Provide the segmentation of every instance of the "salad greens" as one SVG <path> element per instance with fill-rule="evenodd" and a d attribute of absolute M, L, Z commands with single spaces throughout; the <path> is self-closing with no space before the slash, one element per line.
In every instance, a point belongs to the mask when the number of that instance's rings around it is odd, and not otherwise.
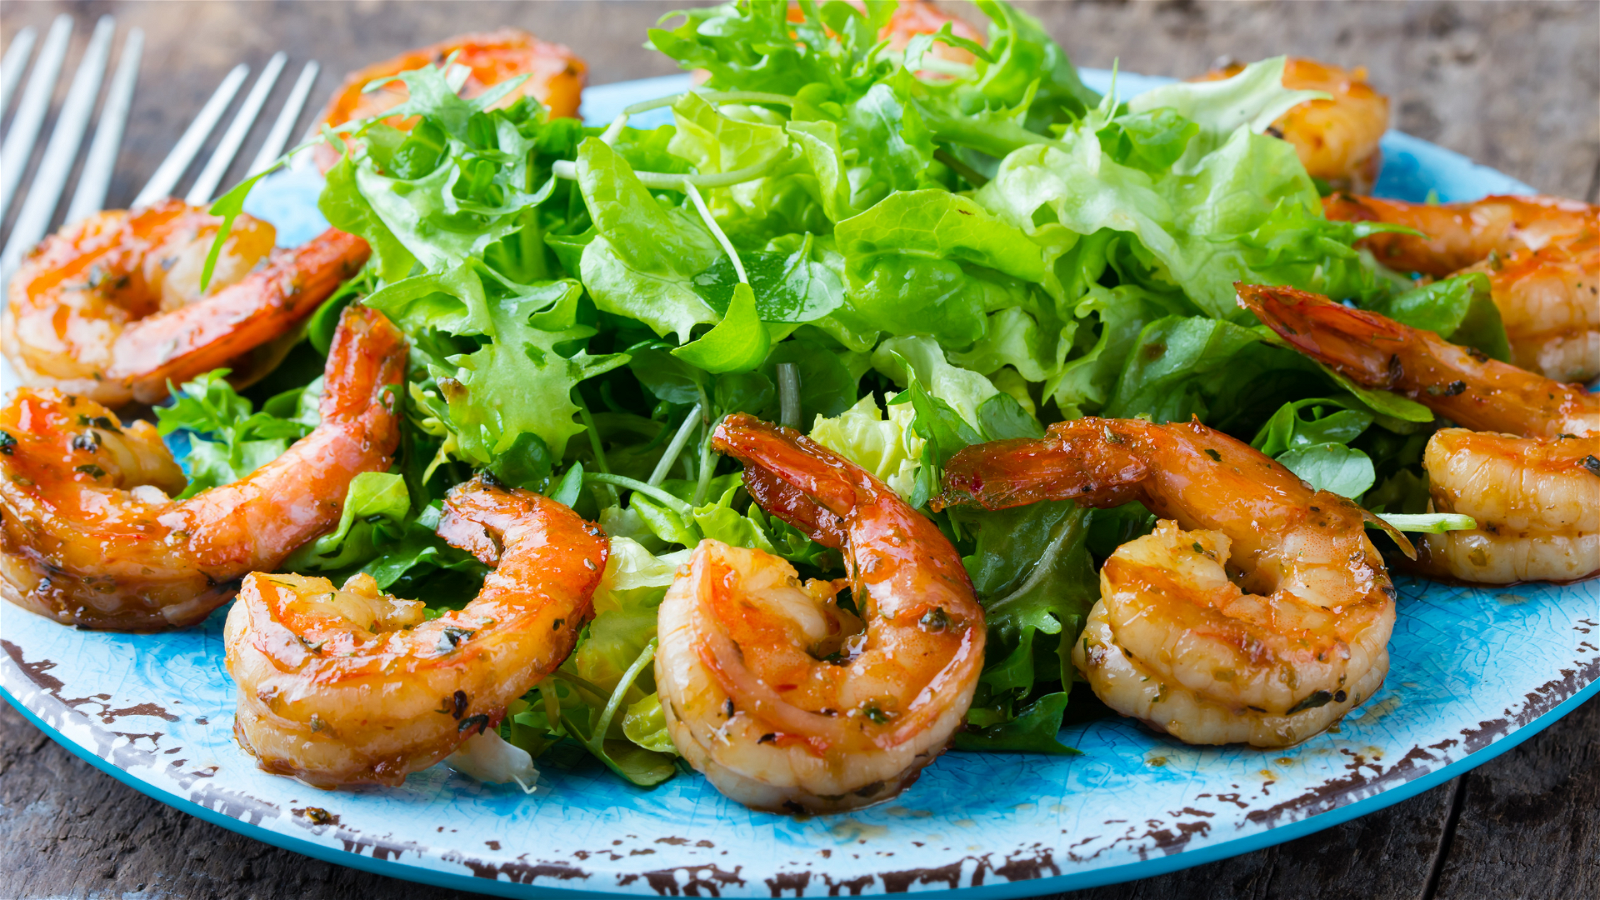
<path fill-rule="evenodd" d="M 687 550 L 706 537 L 782 555 L 808 577 L 838 574 L 841 558 L 750 503 L 735 465 L 710 450 L 714 424 L 736 410 L 791 423 L 872 471 L 925 513 L 951 455 L 977 441 L 1042 435 L 1045 423 L 1092 414 L 1204 421 L 1248 439 L 1314 485 L 1359 500 L 1408 528 L 1460 527 L 1427 515 L 1419 461 L 1432 416 L 1408 400 L 1359 389 L 1286 348 L 1234 304 L 1234 281 L 1291 285 L 1362 305 L 1504 358 L 1506 337 L 1479 275 L 1415 287 L 1353 246 L 1376 226 L 1325 220 L 1316 184 L 1268 124 L 1311 94 L 1281 87 L 1282 58 L 1256 63 L 1227 81 L 1167 86 L 1128 100 L 1086 89 L 1067 56 L 1029 16 L 997 0 L 976 4 L 990 21 L 983 45 L 942 30 L 894 51 L 879 37 L 894 5 L 799 2 L 794 22 L 785 3 L 741 2 L 677 13 L 648 34 L 651 47 L 708 78 L 697 90 L 633 108 L 671 108 L 673 124 L 640 131 L 624 116 L 602 129 L 550 118 L 532 98 L 504 105 L 515 81 L 464 100 L 436 66 L 405 73 L 410 132 L 370 119 L 323 133 L 343 151 L 319 202 L 327 220 L 373 245 L 369 267 L 311 323 L 309 352 L 325 352 L 338 306 L 354 298 L 387 314 L 412 340 L 403 447 L 394 472 L 354 481 L 338 529 L 295 554 L 288 567 L 338 577 L 366 571 L 390 592 L 456 608 L 475 595 L 484 567 L 433 536 L 444 491 L 476 471 L 557 497 L 604 527 L 613 545 L 591 622 L 562 669 L 516 704 L 500 733 L 517 747 L 565 766 L 591 756 L 636 785 L 657 784 L 677 771 L 651 674 L 657 608 Z M 960 550 L 989 618 L 989 657 L 959 750 L 1070 753 L 1057 739 L 1075 679 L 1069 651 L 1098 592 L 1096 559 L 1153 524 L 1142 508 L 1092 511 L 1059 501 L 999 512 L 960 508 L 930 514 Z M 315 425 L 318 381 L 254 402 L 233 392 L 217 372 L 182 387 L 160 427 L 191 432 L 191 492 L 239 477 Z M 968 51 L 970 64 L 932 54 L 937 43 Z M 217 207 L 236 208 L 248 182 Z"/>

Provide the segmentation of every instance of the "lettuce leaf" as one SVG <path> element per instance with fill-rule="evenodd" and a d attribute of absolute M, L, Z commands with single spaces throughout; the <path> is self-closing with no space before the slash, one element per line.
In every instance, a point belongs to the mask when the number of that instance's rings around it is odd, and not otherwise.
<path fill-rule="evenodd" d="M 218 369 L 202 375 L 174 390 L 172 406 L 154 408 L 160 433 L 164 436 L 187 430 L 188 449 L 183 461 L 190 482 L 176 499 L 186 499 L 210 488 L 234 482 L 284 454 L 290 444 L 309 433 L 319 420 L 315 399 L 320 395 L 320 381 L 314 383 L 315 390 L 297 389 L 271 399 L 259 413 L 250 400 L 239 395 L 226 380 L 229 370 Z M 302 406 L 302 396 L 309 396 L 309 406 Z"/>

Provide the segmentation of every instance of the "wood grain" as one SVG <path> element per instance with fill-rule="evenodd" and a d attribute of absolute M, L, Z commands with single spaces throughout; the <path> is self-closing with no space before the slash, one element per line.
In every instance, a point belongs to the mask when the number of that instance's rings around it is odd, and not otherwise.
<path fill-rule="evenodd" d="M 1600 170 L 1600 3 L 1027 3 L 1080 64 L 1183 76 L 1204 70 L 1220 55 L 1249 60 L 1287 51 L 1369 68 L 1373 82 L 1392 96 L 1395 126 L 1501 169 L 1547 192 L 1595 200 Z M 1373 815 L 1274 848 L 1140 882 L 1067 895 L 1074 898 L 1474 898 L 1483 896 L 1573 898 L 1600 896 L 1600 700 L 1593 700 L 1550 729 L 1464 777 Z M 19 3 L 0 3 L 0 42 L 26 24 L 42 28 L 62 10 L 77 19 L 70 71 L 97 16 L 107 11 L 147 32 L 140 86 L 109 202 L 128 203 L 226 70 L 241 59 L 257 67 L 278 48 L 290 52 L 289 78 L 306 59 L 318 59 L 326 67 L 313 98 L 320 105 L 346 70 L 458 31 L 516 25 L 568 44 L 590 61 L 593 84 L 671 73 L 667 60 L 639 48 L 646 28 L 677 3 L 547 1 L 536 3 Z M 0 702 L 0 895 L 24 898 L 123 896 L 154 898 L 363 897 L 426 900 L 464 895 L 358 872 L 267 846 L 165 807 L 105 776 L 48 739 Z M 237 179 L 266 128 L 256 129 L 231 174 Z"/>

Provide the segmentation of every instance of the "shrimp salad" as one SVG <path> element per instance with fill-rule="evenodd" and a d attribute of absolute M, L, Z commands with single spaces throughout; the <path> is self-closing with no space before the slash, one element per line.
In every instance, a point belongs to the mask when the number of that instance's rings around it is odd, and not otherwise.
<path fill-rule="evenodd" d="M 0 589 L 9 602 L 76 627 L 153 632 L 225 615 L 226 670 L 239 690 L 235 736 L 263 768 L 320 787 L 398 783 L 440 760 L 479 780 L 529 784 L 537 766 L 598 767 L 644 788 L 698 772 L 734 801 L 779 813 L 824 815 L 894 798 L 945 752 L 1064 754 L 1062 721 L 1122 714 L 1187 743 L 1289 747 L 1331 728 L 1385 684 L 1400 575 L 1485 584 L 1586 579 L 1600 568 L 1600 402 L 1579 383 L 1600 373 L 1597 209 L 1545 196 L 1420 205 L 1374 198 L 1390 102 L 1356 60 L 1270 59 L 1222 68 L 1129 97 L 1094 92 L 1035 20 L 1001 0 L 978 0 L 979 25 L 918 1 L 860 5 L 803 1 L 702 7 L 667 17 L 648 45 L 698 76 L 694 90 L 633 106 L 601 128 L 574 119 L 587 69 L 568 48 L 515 30 L 460 35 L 354 72 L 322 115 L 321 135 L 289 155 L 326 173 L 319 206 L 332 228 L 300 249 L 275 251 L 273 226 L 240 212 L 257 174 L 206 210 L 171 201 L 72 223 L 35 249 L 6 290 L 3 350 L 24 380 L 0 405 Z"/>

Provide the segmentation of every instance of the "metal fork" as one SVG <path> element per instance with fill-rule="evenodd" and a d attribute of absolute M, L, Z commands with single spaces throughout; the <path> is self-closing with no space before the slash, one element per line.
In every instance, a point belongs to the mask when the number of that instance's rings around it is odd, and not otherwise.
<path fill-rule="evenodd" d="M 112 15 L 101 16 L 73 77 L 38 166 L 0 256 L 0 284 L 7 284 L 22 256 L 45 236 L 63 195 L 100 90 L 116 28 Z M 0 221 L 9 209 L 33 152 L 66 56 L 73 26 L 73 18 L 63 13 L 52 22 L 0 145 Z M 142 30 L 131 27 L 124 40 L 120 57 L 107 89 L 99 120 L 64 221 L 74 222 L 103 208 L 133 96 L 144 42 Z M 247 78 L 250 67 L 241 63 L 229 72 L 133 201 L 135 208 L 172 193 Z M 288 58 L 280 51 L 267 62 L 184 199 L 197 206 L 211 201 L 270 94 Z M 283 152 L 318 75 L 318 63 L 307 61 L 246 174 L 262 171 Z M 0 61 L 0 116 L 4 115 L 37 38 L 34 28 L 19 29 Z"/>

